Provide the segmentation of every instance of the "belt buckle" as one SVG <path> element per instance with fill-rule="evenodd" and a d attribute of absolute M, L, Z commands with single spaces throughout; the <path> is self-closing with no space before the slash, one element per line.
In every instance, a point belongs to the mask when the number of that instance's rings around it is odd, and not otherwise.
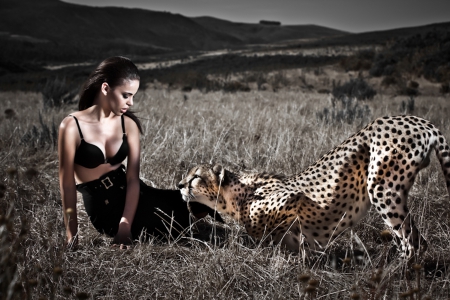
<path fill-rule="evenodd" d="M 109 177 L 107 177 L 103 179 L 102 178 L 101 182 L 104 186 L 107 190 L 108 189 L 113 186 L 113 184 L 111 180 L 110 181 Z"/>

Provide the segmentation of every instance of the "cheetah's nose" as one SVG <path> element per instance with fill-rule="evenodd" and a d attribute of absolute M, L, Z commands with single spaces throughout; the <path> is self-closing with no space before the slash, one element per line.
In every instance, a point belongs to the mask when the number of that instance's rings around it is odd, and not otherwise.
<path fill-rule="evenodd" d="M 179 190 L 180 189 L 183 189 L 184 188 L 184 184 L 180 182 L 178 185 Z"/>

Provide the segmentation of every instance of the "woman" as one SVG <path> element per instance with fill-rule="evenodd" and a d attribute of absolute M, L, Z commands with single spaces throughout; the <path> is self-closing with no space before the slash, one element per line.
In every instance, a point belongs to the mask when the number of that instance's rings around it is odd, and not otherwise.
<path fill-rule="evenodd" d="M 139 88 L 140 79 L 137 68 L 129 59 L 122 57 L 112 57 L 103 61 L 89 77 L 80 92 L 79 111 L 71 114 L 62 121 L 59 130 L 58 150 L 59 156 L 59 177 L 67 239 L 69 247 L 77 246 L 77 227 L 76 190 L 82 194 L 85 207 L 92 223 L 99 232 L 114 236 L 113 243 L 123 248 L 139 236 L 143 230 L 148 233 L 160 235 L 168 234 L 176 235 L 189 225 L 189 211 L 178 190 L 159 190 L 146 186 L 139 178 L 140 144 L 139 135 L 142 131 L 140 121 L 129 109 L 133 104 L 133 99 Z M 202 217 L 211 212 L 206 206 L 191 206 L 193 214 Z M 127 171 L 121 163 L 127 158 Z"/>

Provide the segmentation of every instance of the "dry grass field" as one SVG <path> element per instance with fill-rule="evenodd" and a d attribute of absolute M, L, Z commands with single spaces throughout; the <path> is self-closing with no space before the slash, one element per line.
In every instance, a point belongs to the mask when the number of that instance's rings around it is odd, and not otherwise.
<path fill-rule="evenodd" d="M 410 194 L 409 205 L 420 230 L 428 241 L 429 251 L 416 262 L 416 269 L 402 262 L 392 242 L 383 242 L 379 234 L 386 227 L 376 212 L 372 209 L 362 223 L 347 231 L 321 253 L 308 257 L 281 249 L 276 245 L 265 247 L 248 237 L 240 225 L 230 221 L 225 225 L 215 225 L 209 220 L 197 224 L 196 229 L 205 238 L 199 239 L 188 233 L 179 240 L 159 241 L 155 239 L 135 244 L 134 249 L 125 251 L 110 248 L 110 239 L 97 233 L 84 214 L 83 204 L 79 201 L 80 248 L 72 252 L 64 250 L 64 231 L 57 173 L 58 163 L 53 131 L 65 116 L 76 109 L 76 105 L 65 105 L 60 108 L 44 110 L 42 96 L 36 93 L 0 92 L 1 113 L 0 121 L 0 299 L 400 299 L 448 299 L 450 294 L 450 203 L 440 167 L 434 155 L 430 166 L 419 174 Z M 219 163 L 234 171 L 264 171 L 288 174 L 297 173 L 373 119 L 380 116 L 409 113 L 431 120 L 450 141 L 449 96 L 417 96 L 412 108 L 401 104 L 409 97 L 378 93 L 373 100 L 360 102 L 369 108 L 363 117 L 351 123 L 321 120 L 318 116 L 326 108 L 331 109 L 330 95 L 313 92 L 292 91 L 286 88 L 276 91 L 257 91 L 230 93 L 218 92 L 202 93 L 196 90 L 186 94 L 177 90 L 153 89 L 141 90 L 136 97 L 134 109 L 142 119 L 144 127 L 142 138 L 141 176 L 147 184 L 162 188 L 174 188 L 187 170 L 199 163 Z"/>

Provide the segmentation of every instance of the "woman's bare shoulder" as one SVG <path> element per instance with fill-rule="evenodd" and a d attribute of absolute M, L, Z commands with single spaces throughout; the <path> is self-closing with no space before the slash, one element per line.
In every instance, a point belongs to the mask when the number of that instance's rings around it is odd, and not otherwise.
<path fill-rule="evenodd" d="M 67 132 L 71 133 L 76 131 L 74 130 L 77 130 L 77 127 L 76 122 L 73 116 L 76 114 L 69 114 L 63 119 L 59 127 L 59 130 L 64 130 L 62 131 Z"/>
<path fill-rule="evenodd" d="M 68 115 L 62 121 L 59 127 L 58 140 L 59 147 L 62 147 L 59 151 L 63 150 L 65 148 L 71 148 L 78 143 L 80 137 L 78 132 L 78 128 L 76 124 L 75 120 L 72 116 Z"/>
<path fill-rule="evenodd" d="M 133 131 L 133 132 L 136 131 L 138 132 L 138 128 L 137 125 L 129 116 L 123 115 L 124 117 L 125 128 L 126 132 Z"/>

